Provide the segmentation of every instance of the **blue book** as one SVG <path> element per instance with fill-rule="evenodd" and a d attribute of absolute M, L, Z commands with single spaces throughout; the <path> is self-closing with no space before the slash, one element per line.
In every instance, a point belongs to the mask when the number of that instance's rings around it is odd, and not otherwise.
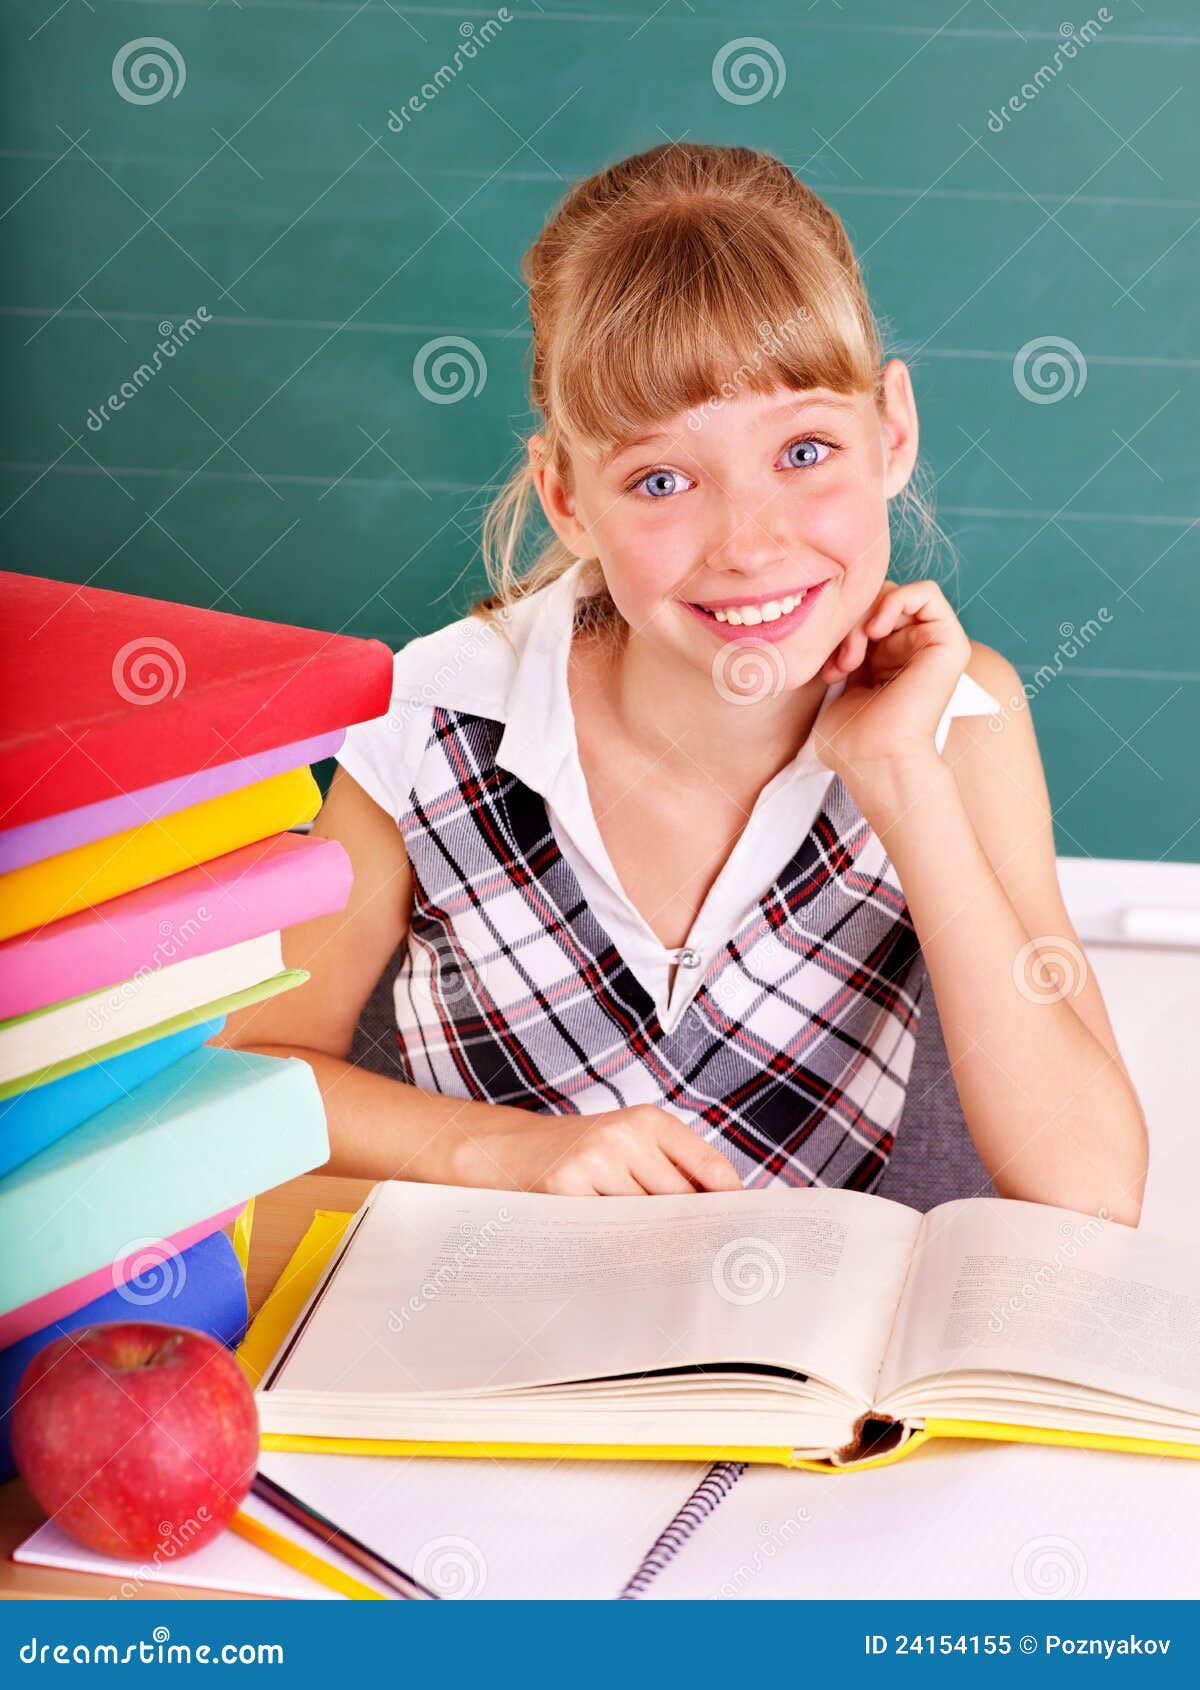
<path fill-rule="evenodd" d="M 0 1101 L 0 1178 L 108 1106 L 127 1096 L 134 1088 L 222 1031 L 226 1017 L 219 1016 L 65 1075 L 42 1086 Z"/>
<path fill-rule="evenodd" d="M 55 1339 L 88 1326 L 121 1321 L 148 1322 L 201 1330 L 232 1349 L 244 1334 L 248 1314 L 245 1281 L 233 1245 L 224 1232 L 217 1232 L 179 1253 L 158 1257 L 154 1265 L 127 1284 L 107 1293 L 0 1351 L 0 1483 L 15 1473 L 11 1447 L 11 1415 L 23 1374 L 35 1354 Z"/>

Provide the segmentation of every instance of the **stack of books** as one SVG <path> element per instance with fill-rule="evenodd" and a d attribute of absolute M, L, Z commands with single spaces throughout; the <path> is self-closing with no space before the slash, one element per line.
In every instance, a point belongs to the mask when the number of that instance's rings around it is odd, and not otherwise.
<path fill-rule="evenodd" d="M 309 765 L 335 754 L 349 725 L 385 714 L 391 694 L 392 654 L 381 644 L 39 578 L 0 572 L 0 1239 L 0 1477 L 11 1471 L 6 1420 L 22 1371 L 43 1343 L 97 1320 L 144 1319 L 199 1327 L 236 1344 L 247 1317 L 242 1266 L 225 1231 L 255 1194 L 322 1163 L 329 1156 L 324 1109 L 308 1064 L 209 1045 L 229 1012 L 304 983 L 307 973 L 283 966 L 281 929 L 345 907 L 353 873 L 341 845 L 298 832 L 317 815 L 322 797 Z"/>

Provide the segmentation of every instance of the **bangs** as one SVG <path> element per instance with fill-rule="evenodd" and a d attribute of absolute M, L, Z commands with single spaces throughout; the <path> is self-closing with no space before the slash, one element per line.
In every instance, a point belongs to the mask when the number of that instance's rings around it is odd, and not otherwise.
<path fill-rule="evenodd" d="M 604 453 L 707 401 L 775 390 L 824 388 L 842 394 L 877 390 L 881 360 L 873 322 L 858 315 L 846 287 L 846 278 L 822 242 L 761 211 L 754 217 L 723 199 L 676 204 L 618 229 L 601 230 L 568 264 L 575 306 L 554 357 L 550 401 L 554 417 L 567 434 Z"/>

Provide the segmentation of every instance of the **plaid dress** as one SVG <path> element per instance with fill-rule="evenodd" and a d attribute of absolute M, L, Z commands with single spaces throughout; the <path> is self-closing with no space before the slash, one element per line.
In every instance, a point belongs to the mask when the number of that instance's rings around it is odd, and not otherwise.
<path fill-rule="evenodd" d="M 494 761 L 504 724 L 465 711 L 436 707 L 401 825 L 412 869 L 415 892 L 407 948 L 394 988 L 400 1058 L 406 1080 L 419 1088 L 549 1114 L 595 1114 L 649 1102 L 669 1111 L 729 1157 L 747 1188 L 774 1182 L 874 1189 L 892 1152 L 914 1053 L 925 964 L 894 868 L 839 777 L 833 780 L 814 824 L 782 871 L 713 960 L 674 1031 L 665 1031 L 653 999 L 598 923 L 554 837 L 543 797 Z"/>

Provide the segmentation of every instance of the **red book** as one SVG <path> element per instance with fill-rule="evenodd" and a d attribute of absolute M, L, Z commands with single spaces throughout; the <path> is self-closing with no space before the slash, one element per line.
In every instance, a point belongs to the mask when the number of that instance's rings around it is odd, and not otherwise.
<path fill-rule="evenodd" d="M 11 827 L 386 714 L 391 696 L 392 652 L 381 642 L 296 627 L 70 583 L 0 571 L 0 828 Z"/>

